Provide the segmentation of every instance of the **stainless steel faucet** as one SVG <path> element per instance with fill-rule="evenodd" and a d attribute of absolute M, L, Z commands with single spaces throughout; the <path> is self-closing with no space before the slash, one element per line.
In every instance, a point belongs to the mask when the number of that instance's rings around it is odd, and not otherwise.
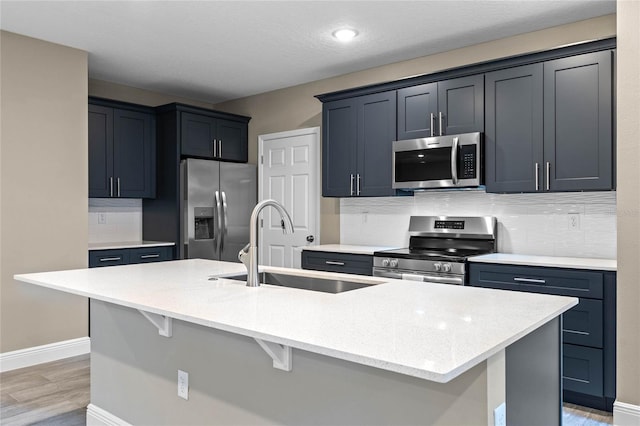
<path fill-rule="evenodd" d="M 247 286 L 252 287 L 256 287 L 260 285 L 258 277 L 258 253 L 259 251 L 258 236 L 259 231 L 258 226 L 260 213 L 265 207 L 270 206 L 274 207 L 279 213 L 281 217 L 281 225 L 284 233 L 294 233 L 293 224 L 289 214 L 280 203 L 272 199 L 267 199 L 258 203 L 253 209 L 250 220 L 250 241 L 238 254 L 238 259 L 244 264 L 247 269 Z"/>

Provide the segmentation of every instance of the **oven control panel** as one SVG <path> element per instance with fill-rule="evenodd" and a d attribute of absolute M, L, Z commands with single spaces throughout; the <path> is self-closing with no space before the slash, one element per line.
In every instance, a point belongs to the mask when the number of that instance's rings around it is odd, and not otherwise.
<path fill-rule="evenodd" d="M 465 263 L 438 261 L 434 261 L 414 259 L 394 258 L 382 257 L 374 256 L 373 262 L 373 266 L 390 270 L 398 271 L 404 273 L 439 273 L 458 274 L 465 275 Z"/>
<path fill-rule="evenodd" d="M 463 220 L 436 220 L 434 224 L 434 228 L 437 229 L 448 229 L 461 230 L 465 229 L 465 221 Z"/>

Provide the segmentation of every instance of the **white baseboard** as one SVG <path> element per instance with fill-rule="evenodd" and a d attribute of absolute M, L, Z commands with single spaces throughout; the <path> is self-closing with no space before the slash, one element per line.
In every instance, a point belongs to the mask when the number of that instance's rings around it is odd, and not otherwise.
<path fill-rule="evenodd" d="M 87 426 L 132 426 L 123 420 L 107 411 L 102 409 L 94 404 L 90 404 L 87 406 L 86 423 Z"/>
<path fill-rule="evenodd" d="M 73 339 L 40 346 L 32 347 L 0 354 L 0 372 L 8 371 L 75 356 L 86 354 L 90 352 L 90 337 L 83 337 L 81 338 Z"/>
<path fill-rule="evenodd" d="M 640 426 L 640 406 L 617 401 L 615 401 L 613 407 L 613 421 L 615 426 Z"/>

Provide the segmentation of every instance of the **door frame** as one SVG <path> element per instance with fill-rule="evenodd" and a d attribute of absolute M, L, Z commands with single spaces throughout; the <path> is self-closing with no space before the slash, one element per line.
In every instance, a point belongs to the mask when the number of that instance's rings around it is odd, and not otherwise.
<path fill-rule="evenodd" d="M 313 153 L 316 159 L 315 169 L 318 174 L 316 181 L 317 191 L 319 198 L 316 204 L 315 219 L 316 234 L 315 238 L 314 245 L 318 245 L 321 243 L 320 238 L 321 232 L 320 225 L 321 221 L 320 219 L 322 192 L 322 185 L 320 173 L 321 162 L 320 155 L 320 126 L 273 133 L 258 135 L 258 198 L 258 202 L 262 201 L 263 179 L 264 157 L 264 144 L 270 140 L 297 136 L 314 135 L 314 142 Z M 260 236 L 262 236 L 262 226 L 260 229 Z"/>

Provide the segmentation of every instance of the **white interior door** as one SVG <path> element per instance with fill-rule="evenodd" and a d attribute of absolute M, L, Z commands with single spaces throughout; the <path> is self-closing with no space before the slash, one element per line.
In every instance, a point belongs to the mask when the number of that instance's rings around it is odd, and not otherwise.
<path fill-rule="evenodd" d="M 262 225 L 260 231 L 260 255 L 259 263 L 263 265 L 300 268 L 302 247 L 319 244 L 319 209 L 320 197 L 319 174 L 319 127 L 315 127 L 259 136 L 258 196 L 260 201 L 266 199 L 274 199 L 283 204 L 291 216 L 294 226 L 294 234 L 283 234 L 279 215 L 274 208 L 265 208 L 262 213 Z"/>

